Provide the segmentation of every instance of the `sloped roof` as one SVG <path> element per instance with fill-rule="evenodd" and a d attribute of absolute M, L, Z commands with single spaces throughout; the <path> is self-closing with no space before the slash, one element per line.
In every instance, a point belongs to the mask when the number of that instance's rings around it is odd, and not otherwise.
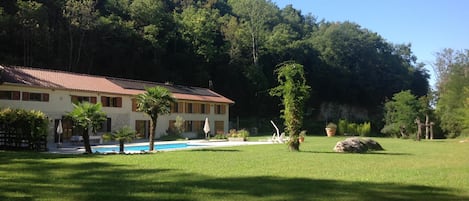
<path fill-rule="evenodd" d="M 109 77 L 98 76 L 60 71 L 45 69 L 21 67 L 3 66 L 3 71 L 0 78 L 2 82 L 37 87 L 46 88 L 61 89 L 108 93 L 115 94 L 134 95 L 144 93 L 146 87 L 160 86 L 164 87 L 171 91 L 176 99 L 199 101 L 217 102 L 224 103 L 234 103 L 233 101 L 209 89 L 205 88 L 174 85 L 152 82 L 126 79 Z"/>

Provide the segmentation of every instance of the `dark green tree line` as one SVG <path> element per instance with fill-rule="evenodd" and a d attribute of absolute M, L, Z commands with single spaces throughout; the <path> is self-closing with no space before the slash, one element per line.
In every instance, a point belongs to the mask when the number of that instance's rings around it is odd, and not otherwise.
<path fill-rule="evenodd" d="M 269 96 L 268 90 L 276 85 L 275 66 L 282 62 L 292 60 L 304 66 L 306 81 L 312 88 L 311 93 L 312 97 L 305 106 L 314 112 L 309 116 L 315 119 L 320 117 L 320 104 L 332 102 L 345 105 L 364 108 L 370 116 L 381 115 L 380 109 L 385 99 L 402 90 L 410 90 L 417 96 L 426 95 L 428 88 L 428 74 L 412 53 L 410 44 L 391 44 L 378 34 L 351 22 L 335 22 L 319 21 L 310 14 L 305 15 L 290 5 L 279 9 L 273 2 L 266 0 L 103 0 L 31 0 L 25 1 L 5 0 L 0 3 L 0 64 L 29 66 L 136 79 L 206 87 L 211 79 L 216 91 L 236 101 L 231 110 L 231 115 L 250 116 L 278 116 L 279 101 Z"/>

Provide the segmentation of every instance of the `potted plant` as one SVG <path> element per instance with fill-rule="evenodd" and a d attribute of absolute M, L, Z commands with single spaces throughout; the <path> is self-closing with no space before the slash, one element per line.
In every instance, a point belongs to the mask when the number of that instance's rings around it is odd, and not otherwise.
<path fill-rule="evenodd" d="M 300 132 L 299 137 L 299 142 L 302 143 L 304 142 L 306 134 L 306 131 L 304 130 Z"/>
<path fill-rule="evenodd" d="M 337 129 L 337 125 L 335 123 L 329 122 L 331 123 L 328 123 L 325 129 L 328 137 L 334 136 L 336 132 Z"/>

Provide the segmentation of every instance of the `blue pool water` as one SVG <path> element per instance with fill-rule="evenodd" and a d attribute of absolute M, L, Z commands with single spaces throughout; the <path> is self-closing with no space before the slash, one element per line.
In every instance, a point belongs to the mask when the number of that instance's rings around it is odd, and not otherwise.
<path fill-rule="evenodd" d="M 154 150 L 164 150 L 177 149 L 195 147 L 201 145 L 193 145 L 186 143 L 175 143 L 173 144 L 162 144 L 156 145 L 154 146 Z M 132 146 L 128 145 L 124 147 L 124 152 L 135 152 L 146 151 L 150 150 L 148 145 L 136 146 Z M 98 152 L 102 153 L 107 152 L 119 152 L 119 146 L 115 146 L 111 147 L 92 148 L 93 152 Z"/>

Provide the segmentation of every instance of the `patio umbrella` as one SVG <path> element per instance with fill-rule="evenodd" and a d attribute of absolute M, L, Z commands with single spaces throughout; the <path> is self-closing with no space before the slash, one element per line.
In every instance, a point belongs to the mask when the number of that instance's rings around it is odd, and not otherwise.
<path fill-rule="evenodd" d="M 208 134 L 210 131 L 209 121 L 207 117 L 205 120 L 205 122 L 203 130 L 205 132 L 206 136 L 207 139 Z"/>
<path fill-rule="evenodd" d="M 60 141 L 60 137 L 63 132 L 63 128 L 61 120 L 59 120 L 59 121 L 56 132 L 57 132 L 58 136 L 58 141 L 59 145 L 61 143 Z"/>

